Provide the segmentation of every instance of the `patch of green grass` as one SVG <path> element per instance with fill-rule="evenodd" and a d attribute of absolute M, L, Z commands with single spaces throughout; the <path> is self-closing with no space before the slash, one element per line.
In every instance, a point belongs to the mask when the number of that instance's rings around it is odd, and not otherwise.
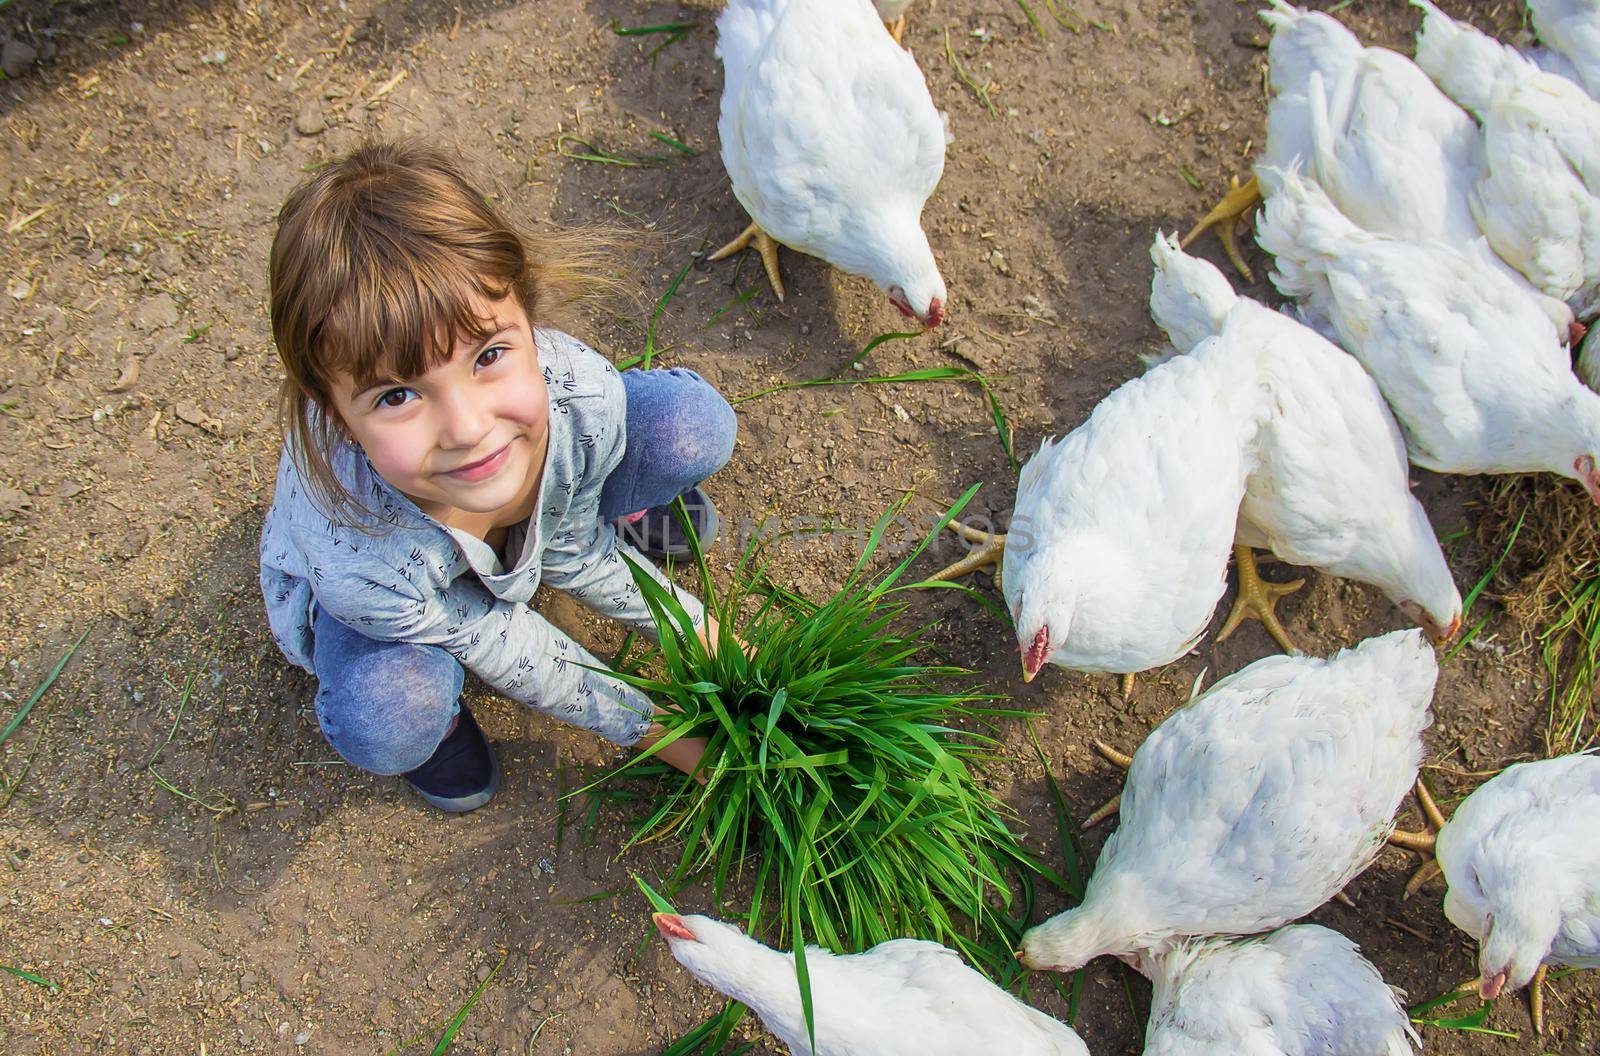
<path fill-rule="evenodd" d="M 1447 993 L 1418 1005 L 1408 1011 L 1408 1017 L 1413 1024 L 1440 1030 L 1485 1034 L 1518 1040 L 1518 1034 L 1484 1026 L 1494 1006 L 1494 1001 L 1486 1001 L 1467 1012 L 1447 1015 L 1429 1014 L 1469 998 L 1477 1000 L 1477 993 L 1468 990 Z"/>
<path fill-rule="evenodd" d="M 985 394 L 997 435 L 1014 473 L 1020 469 L 1012 444 L 1011 430 L 1003 408 L 987 377 L 971 369 L 954 367 L 930 367 L 889 375 L 862 377 L 841 376 L 837 374 L 817 378 L 782 383 L 742 396 L 732 398 L 729 402 L 734 406 L 780 392 L 812 387 L 866 384 L 871 385 L 938 382 L 970 382 L 978 385 Z M 918 336 L 910 334 L 885 334 L 876 338 L 845 366 L 846 370 L 884 340 L 897 337 Z"/>
<path fill-rule="evenodd" d="M 1561 592 L 1561 601 L 1555 619 L 1539 633 L 1540 658 L 1550 680 L 1550 704 L 1547 720 L 1546 742 L 1551 752 L 1576 752 L 1588 747 L 1595 738 L 1592 707 L 1596 682 L 1600 674 L 1600 577 L 1592 566 L 1583 565 L 1574 570 L 1575 587 Z"/>
<path fill-rule="evenodd" d="M 1032 906 L 1013 891 L 1013 881 L 1038 875 L 1065 886 L 1063 878 L 1025 852 L 1006 824 L 1004 807 L 976 783 L 971 765 L 990 756 L 994 741 L 967 729 L 1017 714 L 972 688 L 963 669 L 928 662 L 923 629 L 905 629 L 899 592 L 923 585 L 900 582 L 932 535 L 883 575 L 869 576 L 867 567 L 906 499 L 878 520 L 842 590 L 824 603 L 811 602 L 787 591 L 765 590 L 760 543 L 745 551 L 727 588 L 716 587 L 701 554 L 695 562 L 707 611 L 719 624 L 716 648 L 708 651 L 678 600 L 638 567 L 634 578 L 661 632 L 659 654 L 644 673 L 616 673 L 657 702 L 664 734 L 656 745 L 600 780 L 608 783 L 628 773 L 658 777 L 658 803 L 627 843 L 673 838 L 684 848 L 666 885 L 669 894 L 695 879 L 708 878 L 715 903 L 736 879 L 746 879 L 752 895 L 747 927 L 754 935 L 769 923 L 802 954 L 806 939 L 839 952 L 856 952 L 892 938 L 915 936 L 948 944 L 1004 986 L 1023 975 L 1011 951 Z M 703 737 L 707 742 L 698 780 L 651 761 L 657 751 L 683 737 Z M 972 498 L 973 487 L 934 530 L 934 534 Z M 1005 916 L 1024 902 L 1016 920 Z"/>
<path fill-rule="evenodd" d="M 1525 522 L 1526 514 L 1525 510 L 1513 528 L 1500 552 L 1462 600 L 1463 623 L 1469 618 L 1474 604 L 1497 573 L 1510 553 Z M 1445 654 L 1444 661 L 1450 660 L 1469 644 L 1487 623 L 1490 617 L 1486 615 L 1476 621 Z"/>

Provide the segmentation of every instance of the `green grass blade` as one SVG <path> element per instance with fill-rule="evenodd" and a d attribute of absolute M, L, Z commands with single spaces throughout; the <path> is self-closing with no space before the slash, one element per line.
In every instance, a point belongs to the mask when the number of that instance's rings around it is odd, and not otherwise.
<path fill-rule="evenodd" d="M 496 965 L 458 1010 L 437 1041 L 432 1051 L 432 1056 L 443 1056 L 461 1028 L 476 1003 L 496 977 L 505 964 L 509 956 L 508 949 Z"/>
<path fill-rule="evenodd" d="M 660 894 L 637 873 L 631 874 L 636 884 L 645 895 L 657 912 L 674 914 L 678 912 L 670 902 Z"/>
<path fill-rule="evenodd" d="M 557 139 L 557 152 L 560 156 L 573 160 L 627 167 L 643 167 L 643 163 L 605 150 L 590 142 L 569 134 L 564 134 Z M 576 151 L 569 151 L 566 146 L 569 142 L 583 149 Z"/>
<path fill-rule="evenodd" d="M 626 37 L 659 34 L 679 34 L 698 28 L 699 23 L 691 21 L 633 27 L 624 27 L 614 18 L 611 23 L 611 28 L 616 35 Z"/>
<path fill-rule="evenodd" d="M 73 656 L 86 638 L 88 633 L 87 628 L 79 636 L 58 661 L 46 677 L 36 688 L 19 710 L 0 732 L 0 746 L 3 746 L 22 724 L 34 707 L 55 682 Z"/>
<path fill-rule="evenodd" d="M 62 988 L 60 985 L 48 979 L 27 971 L 7 965 L 0 964 L 0 971 L 24 980 L 47 988 L 53 993 L 59 992 Z"/>
<path fill-rule="evenodd" d="M 699 151 L 664 133 L 651 131 L 651 137 L 689 157 L 698 156 Z"/>
<path fill-rule="evenodd" d="M 841 376 L 847 371 L 853 368 L 878 347 L 890 341 L 917 338 L 923 336 L 921 331 L 915 332 L 888 332 L 880 334 L 871 339 L 864 347 L 842 366 L 831 375 L 836 378 Z"/>
<path fill-rule="evenodd" d="M 655 340 L 657 323 L 665 311 L 667 305 L 675 295 L 694 264 L 692 257 L 671 282 L 668 288 L 655 305 L 647 326 L 645 347 L 641 357 L 641 369 L 646 370 L 652 369 L 653 360 L 656 354 Z"/>

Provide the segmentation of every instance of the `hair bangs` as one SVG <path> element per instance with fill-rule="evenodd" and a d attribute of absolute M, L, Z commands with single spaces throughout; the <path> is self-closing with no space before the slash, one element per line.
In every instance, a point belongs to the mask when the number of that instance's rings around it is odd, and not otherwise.
<path fill-rule="evenodd" d="M 481 342 L 494 331 L 495 321 L 487 306 L 514 292 L 519 276 L 499 276 L 478 271 L 458 254 L 439 252 L 435 245 L 391 243 L 381 251 L 369 253 L 331 303 L 318 342 L 322 353 L 313 362 L 322 382 L 331 387 L 338 376 L 350 375 L 358 389 L 390 380 L 411 380 L 450 358 L 455 348 L 464 342 Z"/>

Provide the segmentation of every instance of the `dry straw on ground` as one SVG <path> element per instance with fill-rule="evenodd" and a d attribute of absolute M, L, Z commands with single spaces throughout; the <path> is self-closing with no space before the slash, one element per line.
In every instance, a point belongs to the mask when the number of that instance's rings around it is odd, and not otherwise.
<path fill-rule="evenodd" d="M 1550 712 L 1545 745 L 1551 754 L 1583 749 L 1595 738 L 1594 697 L 1600 639 L 1600 522 L 1586 493 L 1568 481 L 1547 475 L 1522 475 L 1498 481 L 1485 499 L 1486 514 L 1479 519 L 1478 539 L 1492 554 L 1503 555 L 1483 594 L 1501 603 L 1520 629 L 1524 644 L 1538 650 L 1549 679 Z"/>

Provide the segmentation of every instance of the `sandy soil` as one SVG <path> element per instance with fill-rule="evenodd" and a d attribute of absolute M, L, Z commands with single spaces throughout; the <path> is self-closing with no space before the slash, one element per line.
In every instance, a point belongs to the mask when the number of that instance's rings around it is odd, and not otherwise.
<path fill-rule="evenodd" d="M 497 699 L 476 705 L 504 760 L 508 787 L 486 810 L 454 820 L 335 760 L 309 712 L 313 683 L 282 661 L 269 639 L 255 582 L 255 542 L 278 456 L 272 410 L 278 371 L 266 321 L 264 266 L 275 208 L 304 172 L 372 134 L 425 136 L 461 151 L 506 209 L 531 219 L 626 223 L 651 233 L 635 269 L 640 302 L 582 321 L 579 334 L 620 360 L 640 351 L 649 306 L 688 259 L 744 225 L 716 154 L 715 6 L 610 0 L 87 3 L 17 0 L 0 8 L 0 30 L 39 54 L 0 87 L 0 247 L 6 259 L 0 305 L 0 684 L 9 718 L 73 640 L 84 641 L 60 680 L 0 752 L 1 788 L 22 784 L 0 814 L 0 961 L 55 981 L 58 992 L 0 973 L 0 1013 L 10 1053 L 427 1051 L 443 1020 L 504 959 L 452 1052 L 603 1055 L 653 1052 L 716 1007 L 654 941 L 627 872 L 659 870 L 671 848 L 616 854 L 628 811 L 558 814 L 557 795 L 614 752 Z M 953 295 L 945 328 L 877 348 L 858 377 L 951 364 L 987 374 L 1026 455 L 1043 435 L 1072 427 L 1158 343 L 1144 305 L 1154 231 L 1187 227 L 1248 160 L 1263 131 L 1263 33 L 1248 2 L 1080 0 L 1075 33 L 1047 18 L 1039 35 L 1011 0 L 923 0 L 907 37 L 957 137 L 925 221 Z M 1004 519 L 1012 474 L 977 387 L 948 384 L 796 390 L 744 403 L 735 461 L 711 486 L 731 525 L 768 518 L 865 524 L 910 488 L 920 513 L 982 481 L 975 511 Z M 695 269 L 658 324 L 661 363 L 691 365 L 732 395 L 829 373 L 900 319 L 871 285 L 786 253 L 787 304 L 772 300 L 752 259 Z M 1272 650 L 1258 626 L 1143 679 L 1127 704 L 1110 682 L 1054 670 L 1023 688 L 1004 629 L 970 602 L 943 595 L 918 602 L 941 645 L 1033 711 L 1051 763 L 1080 812 L 1113 793 L 1118 779 L 1087 750 L 1092 735 L 1130 747 L 1180 699 L 1202 668 L 1225 674 Z M 1490 770 L 1540 747 L 1546 687 L 1509 624 L 1483 605 L 1490 624 L 1442 673 L 1429 774 L 1449 804 Z M 1472 946 L 1442 919 L 1438 890 L 1401 904 L 1410 859 L 1392 849 L 1316 920 L 1351 934 L 1393 983 L 1421 999 L 1473 974 Z M 1553 985 L 1547 1038 L 1533 1041 L 1521 1003 L 1500 1001 L 1490 1023 L 1523 1039 L 1428 1031 L 1428 1049 L 1443 1054 L 1582 1053 L 1600 1043 L 1594 979 L 1576 975 Z M 1282 610 L 1305 649 L 1324 653 L 1402 624 L 1401 616 L 1368 589 L 1315 576 Z M 1138 1030 L 1115 965 L 1091 966 L 1079 1026 L 1096 1056 L 1138 1051 Z M 1003 730 L 1008 757 L 989 774 L 1042 853 L 1056 855 L 1041 776 L 1018 723 Z M 847 547 L 801 536 L 781 550 L 780 571 L 803 591 L 826 592 L 853 560 Z M 1474 526 L 1479 483 L 1427 478 L 1423 492 L 1442 536 Z M 1398 0 L 1359 0 L 1340 14 L 1366 37 L 1400 45 L 1416 21 Z M 682 40 L 614 35 L 612 23 L 695 22 Z M 560 598 L 548 610 L 600 647 L 618 639 Z M 576 161 L 567 135 L 648 164 L 635 167 Z M 1482 574 L 1487 557 L 1460 540 L 1450 556 L 1464 586 Z M 1514 4 L 1471 6 L 1481 25 L 1514 31 Z M 650 133 L 667 133 L 701 152 L 679 157 Z M 962 83 L 946 53 L 947 46 L 992 105 Z"/>

